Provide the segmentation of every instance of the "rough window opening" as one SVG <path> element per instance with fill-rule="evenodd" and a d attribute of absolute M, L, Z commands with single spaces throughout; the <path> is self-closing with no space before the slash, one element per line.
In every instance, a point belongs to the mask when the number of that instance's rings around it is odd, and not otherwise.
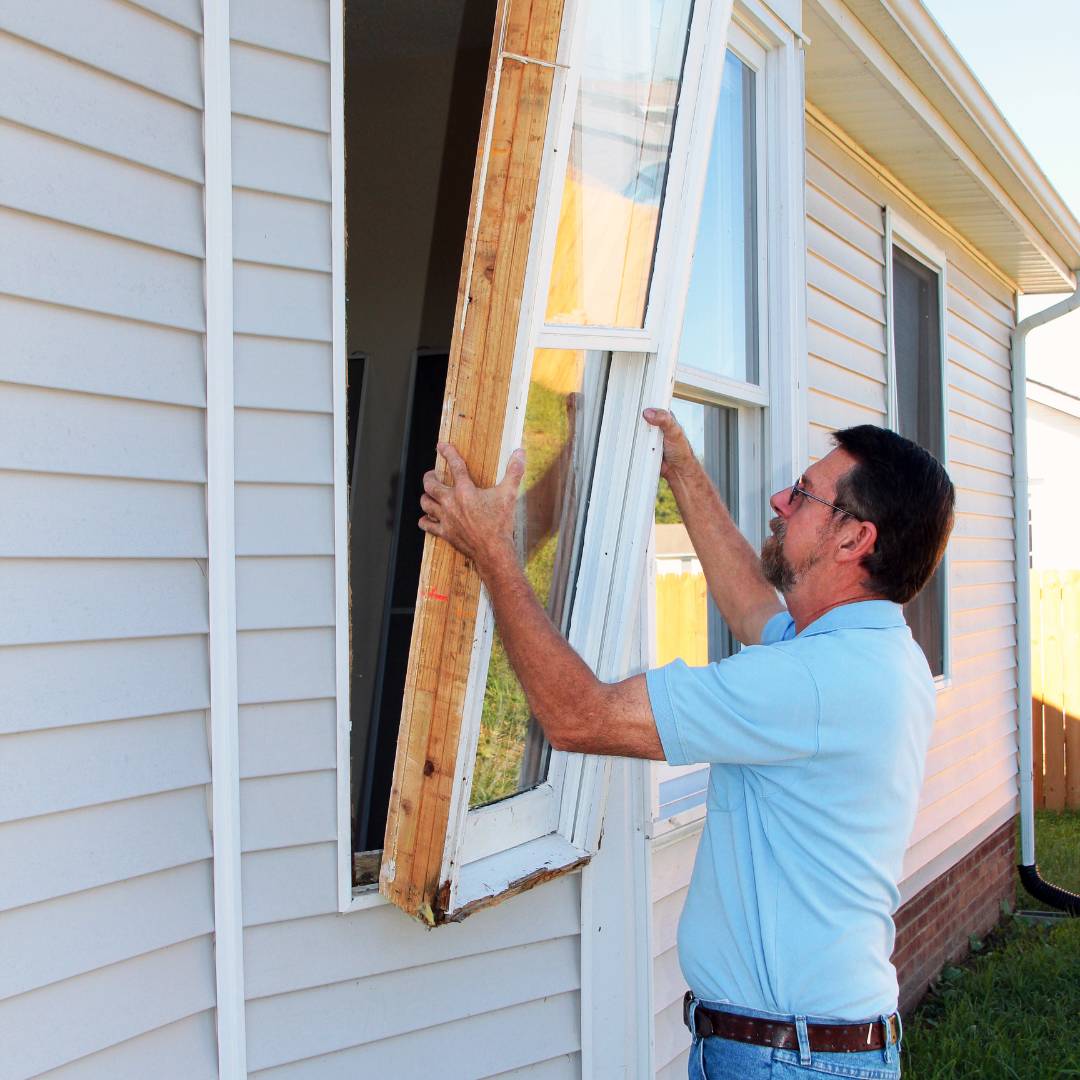
<path fill-rule="evenodd" d="M 417 524 L 423 472 L 433 467 L 496 10 L 495 0 L 368 0 L 346 6 L 344 58 L 347 228 L 346 307 L 349 372 L 350 534 L 352 847 L 355 854 L 382 848 L 423 543 Z M 378 857 L 356 854 L 354 885 L 376 881 Z"/>

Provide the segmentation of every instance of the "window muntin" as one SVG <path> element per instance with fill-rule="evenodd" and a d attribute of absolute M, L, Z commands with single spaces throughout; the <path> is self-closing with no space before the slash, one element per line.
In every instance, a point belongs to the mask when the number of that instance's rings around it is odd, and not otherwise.
<path fill-rule="evenodd" d="M 517 504 L 515 538 L 520 559 L 533 588 L 551 618 L 565 636 L 568 632 L 611 355 L 601 351 L 536 349 L 526 404 L 522 445 L 526 451 L 526 470 Z M 511 668 L 496 627 L 493 635 L 470 798 L 470 808 L 481 807 L 535 787 L 546 779 L 550 750 L 538 721 L 531 716 L 524 693 Z"/>
<path fill-rule="evenodd" d="M 729 49 L 726 56 L 714 128 L 681 339 L 679 363 L 737 381 L 758 384 L 759 376 L 758 250 L 757 72 Z"/>
<path fill-rule="evenodd" d="M 588 14 L 582 67 L 545 317 L 549 323 L 639 328 L 643 325 L 668 174 L 676 114 L 688 42 L 692 0 L 593 0 Z"/>
<path fill-rule="evenodd" d="M 896 430 L 921 446 L 946 465 L 945 430 L 941 344 L 940 275 L 894 244 L 892 251 L 892 325 L 896 404 Z M 913 636 L 923 650 L 934 677 L 944 677 L 946 670 L 946 569 L 944 562 L 939 565 L 930 581 L 906 608 L 905 615 Z"/>

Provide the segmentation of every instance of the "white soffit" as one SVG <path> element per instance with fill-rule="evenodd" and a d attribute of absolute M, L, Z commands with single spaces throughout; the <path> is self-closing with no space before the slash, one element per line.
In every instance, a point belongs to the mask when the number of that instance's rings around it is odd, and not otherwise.
<path fill-rule="evenodd" d="M 1080 266 L 1080 226 L 919 0 L 805 0 L 802 30 L 811 43 L 806 49 L 806 99 L 992 262 L 1025 293 L 1061 292 L 1076 287 L 1072 269 Z"/>

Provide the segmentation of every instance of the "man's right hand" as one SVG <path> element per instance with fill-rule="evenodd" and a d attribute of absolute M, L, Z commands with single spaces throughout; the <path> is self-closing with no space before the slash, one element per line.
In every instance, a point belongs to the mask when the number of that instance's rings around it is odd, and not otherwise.
<path fill-rule="evenodd" d="M 697 463 L 694 453 L 683 430 L 671 412 L 663 409 L 648 408 L 643 411 L 643 417 L 647 423 L 660 428 L 663 434 L 663 455 L 661 463 L 660 474 L 664 479 L 670 480 L 672 476 Z"/>

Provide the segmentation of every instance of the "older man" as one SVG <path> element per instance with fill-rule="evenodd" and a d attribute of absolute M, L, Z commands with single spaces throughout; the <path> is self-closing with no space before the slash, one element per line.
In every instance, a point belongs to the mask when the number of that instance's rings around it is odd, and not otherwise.
<path fill-rule="evenodd" d="M 681 661 L 610 686 L 599 682 L 550 622 L 520 568 L 513 540 L 514 504 L 524 468 L 524 453 L 516 451 L 499 486 L 480 491 L 453 447 L 439 445 L 454 478 L 451 487 L 427 474 L 421 528 L 445 539 L 473 560 L 487 586 L 505 647 L 535 715 L 556 750 L 711 764 L 706 821 L 679 929 L 679 958 L 690 988 L 684 1014 L 694 1036 L 689 1075 L 695 1078 L 791 1076 L 899 1077 L 897 979 L 890 961 L 903 856 L 915 817 L 935 708 L 935 689 L 928 665 L 905 623 L 902 607 L 928 582 L 944 551 L 953 522 L 955 490 L 941 465 L 920 447 L 887 430 L 863 425 L 835 434 L 836 448 L 770 501 L 776 516 L 759 558 L 736 527 L 671 413 L 648 408 L 643 418 L 663 431 L 662 474 L 671 486 L 716 605 L 744 649 L 719 663 L 692 669 Z"/>

